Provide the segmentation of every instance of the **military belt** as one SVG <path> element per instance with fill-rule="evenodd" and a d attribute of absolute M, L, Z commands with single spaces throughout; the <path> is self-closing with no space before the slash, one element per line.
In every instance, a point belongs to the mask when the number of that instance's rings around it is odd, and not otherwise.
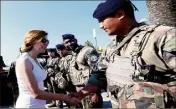
<path fill-rule="evenodd" d="M 84 87 L 86 85 L 74 85 L 77 87 Z"/>
<path fill-rule="evenodd" d="M 176 82 L 173 81 L 176 81 L 176 75 L 172 74 L 173 73 L 163 72 L 156 71 L 152 71 L 150 72 L 149 72 L 144 75 L 139 75 L 142 77 L 144 77 L 144 81 L 153 82 L 159 83 L 162 84 L 166 84 L 170 83 L 172 86 L 173 84 L 176 85 Z"/>

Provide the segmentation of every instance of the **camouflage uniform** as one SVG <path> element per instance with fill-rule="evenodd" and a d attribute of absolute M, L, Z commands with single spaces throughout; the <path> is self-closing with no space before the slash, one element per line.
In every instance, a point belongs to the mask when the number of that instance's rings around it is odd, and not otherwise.
<path fill-rule="evenodd" d="M 71 92 L 76 92 L 76 87 L 72 84 L 69 74 L 69 65 L 71 61 L 73 56 L 72 55 L 68 55 L 66 56 L 61 58 L 59 62 L 58 66 L 60 70 L 59 71 L 56 75 L 55 77 L 55 81 L 59 89 L 62 90 L 63 93 L 65 93 L 69 94 Z M 69 104 L 66 105 L 69 107 Z"/>
<path fill-rule="evenodd" d="M 56 74 L 55 79 L 56 82 L 58 87 L 61 89 L 66 90 L 64 91 L 68 90 L 67 91 L 75 92 L 76 90 L 72 83 L 71 82 L 70 76 L 69 73 L 69 69 L 70 63 L 72 59 L 73 56 L 72 55 L 68 55 L 66 56 L 61 58 L 58 65 L 59 69 L 60 69 L 58 73 Z"/>
<path fill-rule="evenodd" d="M 59 90 L 56 89 L 58 89 L 54 81 L 55 76 L 56 74 L 59 70 L 58 66 L 57 66 L 59 62 L 60 59 L 58 58 L 48 58 L 46 68 L 47 66 L 47 72 L 48 74 L 46 79 L 48 88 L 48 91 L 51 92 L 55 93 Z"/>
<path fill-rule="evenodd" d="M 116 107 L 125 108 L 159 108 L 174 107 L 174 103 L 176 99 L 176 95 L 168 93 L 168 83 L 172 82 L 172 86 L 176 80 L 176 67 L 175 69 L 176 62 L 176 58 L 175 54 L 176 50 L 176 39 L 175 35 L 176 31 L 176 28 L 172 27 L 164 26 L 153 26 L 156 27 L 151 30 L 152 26 L 140 25 L 139 28 L 142 27 L 138 32 L 137 30 L 135 36 L 134 33 L 129 41 L 124 42 L 134 29 L 123 39 L 114 39 L 107 47 L 102 54 L 100 58 L 99 65 L 100 70 L 105 71 L 108 67 L 106 74 L 108 84 L 108 88 L 111 93 L 111 100 L 114 107 L 112 108 L 118 108 Z M 118 68 L 123 70 L 123 73 L 117 71 Z M 93 84 L 94 79 L 88 81 Z M 119 44 L 122 46 L 118 48 Z M 146 33 L 147 35 L 143 35 Z"/>
<path fill-rule="evenodd" d="M 172 27 L 165 26 L 151 25 L 138 24 L 135 19 L 134 13 L 134 9 L 138 10 L 130 0 L 106 0 L 108 1 L 99 4 L 93 14 L 93 17 L 97 19 L 100 23 L 101 28 L 105 30 L 109 35 L 118 35 L 107 47 L 102 54 L 99 63 L 99 67 L 100 71 L 89 79 L 89 83 L 101 86 L 101 87 L 105 86 L 107 81 L 108 91 L 110 91 L 113 108 L 151 108 L 165 108 L 174 106 L 176 97 L 173 90 L 176 86 L 176 70 L 175 66 L 176 54 L 175 56 L 176 48 L 176 39 L 175 35 L 176 31 L 176 28 Z M 120 14 L 121 11 L 125 12 Z"/>
<path fill-rule="evenodd" d="M 66 81 L 61 83 L 63 83 L 63 85 L 62 86 L 60 85 L 61 88 L 63 86 L 64 89 L 69 92 L 76 92 L 76 89 L 74 85 L 72 84 L 71 79 L 69 74 L 69 70 L 70 64 L 73 59 L 73 55 L 68 54 L 67 56 L 61 58 L 59 65 L 60 69 L 61 74 L 62 72 L 63 81 Z M 62 78 L 61 79 L 62 81 Z"/>
<path fill-rule="evenodd" d="M 47 66 L 48 75 L 47 80 L 48 80 L 47 83 L 49 91 L 50 92 L 57 93 L 61 93 L 66 94 L 66 91 L 63 89 L 59 87 L 58 88 L 58 84 L 57 81 L 55 81 L 58 76 L 59 75 L 61 74 L 60 69 L 60 65 L 59 67 L 60 63 L 60 60 L 62 59 L 58 58 L 48 58 L 47 63 L 46 67 Z M 57 99 L 56 104 L 57 106 L 61 108 L 63 108 L 63 102 L 58 100 Z"/>
<path fill-rule="evenodd" d="M 88 81 L 88 80 L 92 73 L 97 70 L 97 63 L 99 55 L 98 54 L 96 50 L 92 47 L 87 46 L 83 47 L 82 46 L 78 46 L 75 53 L 74 51 L 73 54 L 75 59 L 71 62 L 70 69 L 70 74 L 71 80 L 76 87 L 77 91 L 78 91 L 83 88 Z M 93 105 L 90 99 L 93 94 L 89 96 L 87 96 L 84 100 L 83 98 L 82 105 L 83 103 L 83 108 L 101 108 L 102 106 L 102 98 L 100 90 L 96 93 L 98 95 L 99 99 L 99 101 Z"/>

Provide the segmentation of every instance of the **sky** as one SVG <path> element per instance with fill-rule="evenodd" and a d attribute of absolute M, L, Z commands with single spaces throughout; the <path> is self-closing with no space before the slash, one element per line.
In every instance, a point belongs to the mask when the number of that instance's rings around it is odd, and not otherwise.
<path fill-rule="evenodd" d="M 8 65 L 17 58 L 18 53 L 21 46 L 23 42 L 25 34 L 29 31 L 35 29 L 44 30 L 49 33 L 48 38 L 50 41 L 48 48 L 53 47 L 57 44 L 62 43 L 62 34 L 69 33 L 74 34 L 77 39 L 79 44 L 84 44 L 85 41 L 88 40 L 92 42 L 95 46 L 95 40 L 93 37 L 93 29 L 96 28 L 97 44 L 98 46 L 103 47 L 109 43 L 110 38 L 104 31 L 99 28 L 99 24 L 97 20 L 92 17 L 92 15 L 97 6 L 101 1 L 1 1 L 1 56 L 3 56 L 4 61 L 6 65 Z M 135 12 L 137 22 L 144 18 L 148 18 L 148 12 L 146 4 L 146 1 L 132 1 L 139 11 Z"/>

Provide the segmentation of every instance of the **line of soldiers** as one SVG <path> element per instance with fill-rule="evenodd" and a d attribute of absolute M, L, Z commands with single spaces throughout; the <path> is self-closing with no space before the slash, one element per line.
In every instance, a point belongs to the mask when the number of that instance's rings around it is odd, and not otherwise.
<path fill-rule="evenodd" d="M 48 91 L 54 93 L 63 93 L 68 94 L 73 92 L 77 92 L 84 87 L 92 73 L 97 70 L 97 63 L 99 56 L 99 55 L 95 48 L 90 46 L 86 46 L 78 45 L 77 40 L 73 34 L 64 34 L 65 35 L 62 35 L 64 44 L 60 44 L 56 45 L 56 50 L 54 49 L 48 49 L 48 55 L 49 57 L 47 61 L 46 67 L 47 73 L 48 71 L 48 76 L 45 82 L 47 85 Z M 101 108 L 103 105 L 103 100 L 101 94 L 101 89 L 83 99 L 79 106 L 76 108 Z M 63 102 L 61 101 L 54 101 L 50 104 L 47 104 L 46 107 L 50 107 L 55 106 L 62 108 L 63 108 Z M 60 57 L 57 56 L 58 53 Z M 66 106 L 70 107 L 68 104 Z M 58 52 L 56 54 L 55 50 L 56 51 Z"/>
<path fill-rule="evenodd" d="M 135 108 L 139 109 L 156 108 L 176 108 L 176 27 L 172 27 L 163 25 L 148 25 L 144 23 L 138 23 L 135 18 L 134 13 L 134 9 L 137 10 L 134 4 L 129 0 L 107 0 L 99 4 L 93 13 L 93 17 L 97 19 L 100 24 L 100 27 L 109 35 L 115 35 L 113 40 L 107 45 L 99 59 L 98 64 L 98 68 L 97 72 L 93 73 L 89 79 L 85 87 L 78 92 L 70 95 L 70 96 L 79 98 L 80 100 L 91 93 L 95 92 L 106 87 L 109 93 L 113 109 L 114 108 Z"/>

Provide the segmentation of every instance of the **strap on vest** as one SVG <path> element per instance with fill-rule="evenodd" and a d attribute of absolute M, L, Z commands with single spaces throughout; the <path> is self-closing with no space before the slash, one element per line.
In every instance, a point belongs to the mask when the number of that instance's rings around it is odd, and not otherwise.
<path fill-rule="evenodd" d="M 111 54 L 112 57 L 114 53 L 118 53 L 119 52 L 119 48 L 120 49 L 128 42 L 129 42 L 132 37 L 136 35 L 134 34 L 136 34 L 140 31 L 145 27 L 148 25 L 141 25 L 143 26 L 136 27 L 122 40 L 123 41 L 118 44 L 120 45 L 117 45 L 117 46 L 113 52 Z"/>
<path fill-rule="evenodd" d="M 144 32 L 140 34 L 139 35 L 135 43 L 133 51 L 131 52 L 132 58 L 132 64 L 135 68 L 135 73 L 133 79 L 135 80 L 136 78 L 139 82 L 139 80 L 144 80 L 144 77 L 143 76 L 147 74 L 152 70 L 153 71 L 155 70 L 155 66 L 153 65 L 142 65 L 143 61 L 142 63 L 142 58 L 139 57 L 142 55 L 142 52 L 146 45 L 151 34 L 158 25 L 152 25 L 150 26 L 149 26 L 145 28 L 143 28 L 144 30 Z"/>
<path fill-rule="evenodd" d="M 142 29 L 146 31 L 145 32 L 141 34 L 140 33 L 135 43 L 134 48 L 131 54 L 132 56 L 134 55 L 138 55 L 138 56 L 142 54 L 140 54 L 146 45 L 151 34 L 154 30 L 157 26 L 158 28 L 158 25 L 154 25 L 150 26 Z"/>

